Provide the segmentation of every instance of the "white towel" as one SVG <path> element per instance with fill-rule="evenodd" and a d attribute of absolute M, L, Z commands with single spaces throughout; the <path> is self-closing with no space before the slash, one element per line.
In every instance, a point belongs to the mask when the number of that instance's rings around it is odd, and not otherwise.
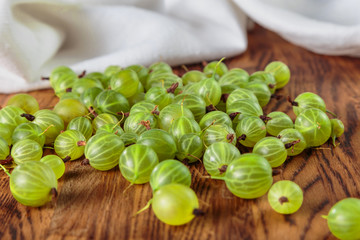
<path fill-rule="evenodd" d="M 246 29 L 248 17 L 265 27 L 278 33 L 289 41 L 315 52 L 325 54 L 360 56 L 360 0 L 299 0 L 295 1 L 281 0 L 0 0 L 0 93 L 11 93 L 49 87 L 49 82 L 40 80 L 40 76 L 48 76 L 53 68 L 59 65 L 67 65 L 79 73 L 83 70 L 91 71 L 103 71 L 108 65 L 119 65 L 124 67 L 133 64 L 142 64 L 147 66 L 156 61 L 165 61 L 172 65 L 185 64 L 234 56 L 246 51 L 247 45 Z"/>

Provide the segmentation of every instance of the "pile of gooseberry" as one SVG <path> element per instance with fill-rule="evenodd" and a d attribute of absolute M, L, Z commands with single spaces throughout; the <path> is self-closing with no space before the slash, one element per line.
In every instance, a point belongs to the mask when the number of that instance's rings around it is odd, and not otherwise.
<path fill-rule="evenodd" d="M 173 70 L 166 62 L 157 62 L 148 67 L 133 65 L 123 68 L 119 66 L 110 66 L 102 72 L 83 73 L 79 75 L 67 66 L 56 67 L 51 73 L 48 79 L 59 101 L 52 110 L 40 110 L 37 100 L 28 94 L 19 94 L 12 96 L 0 111 L 0 165 L 10 178 L 10 190 L 15 199 L 26 206 L 42 206 L 57 195 L 57 181 L 65 172 L 64 162 L 78 159 L 85 155 L 84 163 L 100 171 L 106 171 L 118 166 L 122 175 L 131 185 L 149 183 L 154 193 L 144 211 L 151 205 L 155 214 L 162 222 L 172 225 L 183 225 L 202 213 L 195 193 L 190 187 L 192 178 L 187 164 L 202 163 L 211 179 L 223 180 L 229 191 L 237 197 L 248 199 L 259 198 L 267 193 L 270 206 L 278 213 L 289 214 L 296 212 L 301 207 L 303 199 L 302 189 L 295 183 L 287 180 L 279 181 L 273 184 L 273 168 L 281 166 L 288 157 L 300 154 L 304 149 L 322 145 L 331 138 L 335 147 L 335 139 L 340 137 L 344 131 L 344 124 L 328 110 L 322 98 L 315 93 L 307 92 L 298 95 L 294 100 L 288 99 L 296 116 L 295 122 L 285 113 L 275 111 L 265 115 L 263 110 L 277 90 L 286 86 L 290 78 L 290 71 L 287 65 L 278 61 L 269 63 L 264 70 L 249 75 L 244 69 L 238 68 L 229 69 L 221 60 L 207 63 L 203 71 L 191 70 L 180 76 L 174 74 Z M 359 229 L 352 226 L 359 226 L 359 198 L 338 203 L 327 217 L 330 230 L 337 236 L 359 237 Z M 43 156 L 43 146 L 53 148 L 56 154 Z M 240 154 L 240 148 L 252 149 L 251 153 Z M 356 209 L 358 218 L 349 217 L 349 212 Z M 336 218 L 346 218 L 346 222 L 338 224 Z M 11 173 L 7 170 L 11 164 L 17 165 Z"/>

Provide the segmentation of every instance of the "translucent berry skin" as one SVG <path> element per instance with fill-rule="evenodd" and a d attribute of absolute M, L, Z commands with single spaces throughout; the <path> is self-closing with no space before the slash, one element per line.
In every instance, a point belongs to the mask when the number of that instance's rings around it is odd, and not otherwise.
<path fill-rule="evenodd" d="M 24 123 L 29 121 L 27 119 L 20 116 L 21 114 L 25 113 L 21 108 L 14 106 L 7 106 L 1 109 L 0 110 L 0 123 L 5 124 L 13 131 L 19 124 Z"/>
<path fill-rule="evenodd" d="M 157 127 L 157 118 L 152 114 L 146 112 L 143 112 L 139 113 L 132 114 L 125 120 L 124 125 L 124 131 L 126 132 L 130 132 L 135 133 L 139 135 L 148 130 L 147 127 L 142 124 L 143 123 L 148 122 L 149 124 L 150 129 L 153 129 Z"/>
<path fill-rule="evenodd" d="M 299 141 L 291 147 L 287 149 L 287 152 L 288 156 L 294 156 L 300 154 L 306 147 L 307 146 L 306 141 L 302 134 L 296 129 L 292 128 L 288 128 L 290 129 L 285 129 L 281 131 L 277 137 L 285 144 L 287 144 L 291 143 L 295 141 Z"/>
<path fill-rule="evenodd" d="M 235 195 L 241 198 L 250 199 L 258 198 L 262 196 L 268 191 L 271 186 L 273 182 L 272 173 L 272 169 L 268 161 L 263 157 L 259 155 L 251 153 L 241 155 L 238 159 L 231 162 L 228 167 L 224 178 L 227 188 Z"/>
<path fill-rule="evenodd" d="M 97 96 L 94 101 L 94 106 L 95 110 L 98 114 L 101 113 L 108 113 L 114 115 L 116 115 L 121 112 L 125 112 L 123 113 L 129 112 L 130 108 L 128 100 L 120 93 L 116 91 L 112 90 L 106 90 L 97 95 Z"/>
<path fill-rule="evenodd" d="M 135 144 L 128 147 L 121 153 L 119 161 L 119 167 L 122 174 L 124 178 L 133 184 L 141 184 L 149 182 L 151 173 L 155 167 L 159 162 L 156 152 L 150 147 L 143 145 Z"/>
<path fill-rule="evenodd" d="M 198 161 L 203 156 L 204 146 L 200 137 L 195 133 L 184 134 L 178 141 L 177 144 L 177 149 L 176 158 L 180 160 L 181 161 L 187 161 L 188 163 L 192 163 Z"/>
<path fill-rule="evenodd" d="M 95 117 L 95 118 L 92 122 L 93 132 L 97 132 L 97 129 L 101 127 L 106 124 L 111 124 L 115 125 L 118 121 L 117 117 L 116 117 L 113 115 L 106 113 L 102 113 Z"/>
<path fill-rule="evenodd" d="M 10 149 L 8 144 L 6 140 L 0 136 L 0 160 L 5 160 L 8 156 L 10 152 Z"/>
<path fill-rule="evenodd" d="M 39 143 L 41 147 L 44 145 L 45 141 L 45 137 L 42 133 L 42 129 L 37 124 L 30 122 L 26 122 L 28 123 L 23 123 L 19 125 L 15 128 L 13 133 L 12 136 L 12 143 L 14 144 L 19 141 L 25 139 L 31 139 Z"/>
<path fill-rule="evenodd" d="M 315 147 L 323 144 L 330 138 L 331 132 L 331 123 L 329 119 L 325 113 L 319 109 L 314 108 L 310 108 L 305 110 L 295 119 L 295 128 L 302 134 L 306 141 L 308 147 Z"/>
<path fill-rule="evenodd" d="M 260 140 L 266 136 L 266 128 L 265 124 L 259 117 L 249 116 L 244 116 L 237 125 L 236 128 L 236 135 L 238 138 L 238 142 L 244 146 L 248 147 L 252 147 Z M 241 137 L 244 135 L 246 137 Z"/>
<path fill-rule="evenodd" d="M 178 183 L 190 187 L 191 181 L 191 174 L 189 170 L 184 164 L 177 160 L 172 159 L 168 159 L 163 161 L 156 166 L 153 170 L 150 177 L 150 185 L 153 191 L 154 192 L 159 189 L 159 188 L 168 184 Z"/>
<path fill-rule="evenodd" d="M 44 109 L 37 111 L 34 115 L 36 119 L 32 122 L 34 123 L 41 127 L 42 131 L 48 130 L 44 133 L 45 139 L 45 144 L 50 144 L 54 142 L 56 138 L 64 128 L 64 122 L 62 118 L 56 113 L 53 111 L 45 109 Z M 52 125 L 54 126 L 50 127 L 48 127 Z"/>
<path fill-rule="evenodd" d="M 271 93 L 272 94 L 274 94 L 276 90 L 276 82 L 275 78 L 273 74 L 262 71 L 256 71 L 258 72 L 254 72 L 249 78 L 249 82 L 258 81 L 265 83 L 268 86 Z"/>
<path fill-rule="evenodd" d="M 179 104 L 170 104 L 160 111 L 159 117 L 158 118 L 159 128 L 164 129 L 162 130 L 168 131 L 173 121 L 177 119 L 182 116 L 188 117 L 189 118 L 194 119 L 194 115 L 193 114 L 187 107 L 183 106 L 183 107 Z"/>
<path fill-rule="evenodd" d="M 20 108 L 29 114 L 33 114 L 37 111 L 39 110 L 39 105 L 36 99 L 32 96 L 28 94 L 17 94 L 8 99 L 6 106 L 16 106 Z"/>
<path fill-rule="evenodd" d="M 139 80 L 138 76 L 135 71 L 134 71 L 130 69 L 126 69 L 118 72 L 112 75 L 110 82 L 111 89 L 116 91 L 120 93 L 125 97 L 127 98 L 133 96 L 136 92 L 139 84 Z"/>
<path fill-rule="evenodd" d="M 92 136 L 93 130 L 91 121 L 87 118 L 85 117 L 78 117 L 73 119 L 68 123 L 67 130 L 73 129 L 71 130 L 77 130 L 81 132 L 87 140 Z"/>
<path fill-rule="evenodd" d="M 139 137 L 140 136 L 134 133 L 123 133 L 120 137 L 120 138 L 124 143 L 125 147 L 129 146 L 133 144 L 136 144 Z"/>
<path fill-rule="evenodd" d="M 338 202 L 331 208 L 327 217 L 326 217 L 328 222 L 328 226 L 332 234 L 336 236 L 337 238 L 347 240 L 360 239 L 360 199 L 354 198 L 347 198 Z"/>
<path fill-rule="evenodd" d="M 335 142 L 336 138 L 339 138 L 344 132 L 344 125 L 341 120 L 337 119 L 332 119 L 330 120 L 332 129 L 331 133 L 331 137 L 333 141 L 333 145 L 336 146 Z"/>
<path fill-rule="evenodd" d="M 80 142 L 84 142 L 87 140 L 86 139 L 82 133 L 76 130 L 66 130 L 57 137 L 54 143 L 54 148 L 56 153 L 60 158 L 65 159 L 66 157 L 70 157 L 70 160 L 75 160 L 79 158 L 83 155 L 85 146 L 81 144 L 79 144 L 79 140 Z"/>
<path fill-rule="evenodd" d="M 206 170 L 211 176 L 221 176 L 225 174 L 227 166 L 234 160 L 240 157 L 240 151 L 233 145 L 229 143 L 223 142 L 218 142 L 210 145 L 205 151 L 203 158 L 203 163 Z"/>
<path fill-rule="evenodd" d="M 220 124 L 227 125 L 230 127 L 232 127 L 232 121 L 229 116 L 225 113 L 221 111 L 213 111 L 204 115 L 201 119 L 199 123 L 200 128 L 203 129 L 211 125 L 212 124 Z"/>
<path fill-rule="evenodd" d="M 197 82 L 199 82 L 204 79 L 206 78 L 206 76 L 203 72 L 196 70 L 192 70 L 187 72 L 182 76 L 183 84 L 185 85 Z"/>
<path fill-rule="evenodd" d="M 103 90 L 102 88 L 94 87 L 93 87 L 84 91 L 80 96 L 80 101 L 85 105 L 88 110 L 90 106 L 94 106 L 94 102 L 96 98 Z"/>
<path fill-rule="evenodd" d="M 77 117 L 84 116 L 88 113 L 88 111 L 84 105 L 78 100 L 74 99 L 66 99 L 58 102 L 55 106 L 53 110 L 53 111 L 61 117 L 64 122 L 64 125 L 67 126 L 67 125 L 72 119 Z"/>
<path fill-rule="evenodd" d="M 277 167 L 283 164 L 285 161 L 287 157 L 287 152 L 283 143 L 281 140 L 275 137 L 265 137 L 255 144 L 254 149 L 253 147 L 253 152 L 262 156 L 268 160 L 272 168 L 273 167 Z"/>
<path fill-rule="evenodd" d="M 62 159 L 56 155 L 47 155 L 40 159 L 40 162 L 42 162 L 49 166 L 54 172 L 57 179 L 61 178 L 63 175 L 65 171 L 65 165 Z"/>
<path fill-rule="evenodd" d="M 125 147 L 123 142 L 117 135 L 108 133 L 98 133 L 90 138 L 85 147 L 84 153 L 85 157 L 89 160 L 90 165 L 94 168 L 101 171 L 106 171 L 111 169 L 118 165 L 119 161 L 119 158 Z"/>
<path fill-rule="evenodd" d="M 244 87 L 247 89 L 253 92 L 257 98 L 258 101 L 261 107 L 262 107 L 266 106 L 269 102 L 271 97 L 271 92 L 269 88 L 266 84 L 266 83 L 259 81 L 251 81 Z"/>
<path fill-rule="evenodd" d="M 10 128 L 8 124 L 6 124 L 0 123 L 0 137 L 1 137 L 6 141 L 9 146 L 12 144 L 12 135 L 13 129 Z"/>
<path fill-rule="evenodd" d="M 212 78 L 208 78 L 203 80 L 198 83 L 199 85 L 197 91 L 197 92 L 204 100 L 207 106 L 211 105 L 212 104 L 214 106 L 218 104 L 220 100 L 221 96 L 221 87 L 217 81 L 214 81 L 216 80 Z"/>
<path fill-rule="evenodd" d="M 286 113 L 275 111 L 276 112 L 272 112 L 267 115 L 267 117 L 271 118 L 266 123 L 266 129 L 268 133 L 269 134 L 273 136 L 277 136 L 281 130 L 286 129 L 293 128 L 294 126 L 294 124 L 292 120 Z"/>
<path fill-rule="evenodd" d="M 226 73 L 219 79 L 219 83 L 221 86 L 228 85 L 235 85 L 243 89 L 248 82 L 249 80 L 249 75 L 244 69 L 238 68 L 233 68 Z"/>
<path fill-rule="evenodd" d="M 17 201 L 24 205 L 34 207 L 42 206 L 48 202 L 52 199 L 52 189 L 57 189 L 57 180 L 55 175 L 52 169 L 44 163 L 36 161 L 32 161 L 28 162 L 25 162 L 15 168 L 12 172 L 10 178 L 10 189 L 12 194 Z"/>
<path fill-rule="evenodd" d="M 294 213 L 299 210 L 302 204 L 303 200 L 303 193 L 301 188 L 295 183 L 291 181 L 286 180 L 282 180 L 275 183 L 270 189 L 268 193 L 268 200 L 271 207 L 277 212 L 281 214 L 290 214 Z"/>
<path fill-rule="evenodd" d="M 232 104 L 237 101 L 240 100 L 250 99 L 256 101 L 254 102 L 258 102 L 258 100 L 255 94 L 250 90 L 243 88 L 238 88 L 240 89 L 235 89 L 228 97 L 226 102 L 226 106 L 227 108 L 231 107 Z"/>
<path fill-rule="evenodd" d="M 113 124 L 109 123 L 111 124 L 107 124 L 103 125 L 99 128 L 97 130 L 96 134 L 103 133 L 112 133 L 118 135 L 116 136 L 121 136 L 124 132 L 124 131 L 120 126 Z"/>
<path fill-rule="evenodd" d="M 41 158 L 43 153 L 42 148 L 39 143 L 33 140 L 29 139 L 23 139 L 25 140 L 21 140 L 14 144 L 11 150 L 11 156 L 12 156 L 15 163 L 19 165 L 20 164 L 24 162 L 31 161 L 39 161 Z"/>
<path fill-rule="evenodd" d="M 322 110 L 320 111 L 326 112 L 326 106 L 324 101 L 321 97 L 314 93 L 310 92 L 306 92 L 299 94 L 294 100 L 292 104 L 293 104 L 293 110 L 296 116 L 297 116 L 306 109 L 312 108 L 316 108 Z"/>
<path fill-rule="evenodd" d="M 152 208 L 157 218 L 161 221 L 167 224 L 172 225 L 181 225 L 185 224 L 189 222 L 195 217 L 194 210 L 199 208 L 198 199 L 194 191 L 190 188 L 184 185 L 180 184 L 169 184 L 160 188 L 154 193 L 152 201 Z"/>
<path fill-rule="evenodd" d="M 225 63 L 216 61 L 213 61 L 209 63 L 204 67 L 203 71 L 206 75 L 207 77 L 211 77 L 214 73 L 215 71 L 215 79 L 217 80 L 221 77 L 226 73 L 228 72 L 228 68 Z"/>
<path fill-rule="evenodd" d="M 161 87 L 151 87 L 146 93 L 144 97 L 146 101 L 149 101 L 157 105 L 158 105 L 159 109 L 161 110 L 168 105 L 172 103 L 174 96 L 174 94 L 172 93 L 167 92 L 167 91 L 165 88 Z"/>
<path fill-rule="evenodd" d="M 211 125 L 202 133 L 201 137 L 203 141 L 205 147 L 207 147 L 216 142 L 226 142 L 230 143 L 234 145 L 236 144 L 236 135 L 234 130 L 226 125 Z"/>
<path fill-rule="evenodd" d="M 85 77 L 74 82 L 72 89 L 72 92 L 78 95 L 79 96 L 86 91 L 86 90 L 94 87 L 103 89 L 103 87 L 102 83 L 99 80 Z"/>
<path fill-rule="evenodd" d="M 177 148 L 176 143 L 173 137 L 168 133 L 163 130 L 159 129 L 151 129 L 141 134 L 137 141 L 137 144 L 145 145 L 151 147 L 156 153 L 159 159 L 159 161 L 162 161 L 166 159 L 172 159 L 174 158 L 176 153 L 177 153 Z"/>
<path fill-rule="evenodd" d="M 192 94 L 180 94 L 174 97 L 173 103 L 181 105 L 182 102 L 183 104 L 183 106 L 189 109 L 193 114 L 196 121 L 200 121 L 203 116 L 205 115 L 206 111 L 206 104 L 205 102 L 200 96 Z"/>
<path fill-rule="evenodd" d="M 199 133 L 201 130 L 199 125 L 194 119 L 188 118 L 183 116 L 173 121 L 173 122 L 169 130 L 169 133 L 173 136 L 175 141 L 177 142 L 183 135 L 190 133 Z"/>
<path fill-rule="evenodd" d="M 274 61 L 270 63 L 265 67 L 265 72 L 268 72 L 273 74 L 275 78 L 276 82 L 276 89 L 278 89 L 282 88 L 287 85 L 290 79 L 290 70 L 286 64 L 282 62 L 278 61 Z"/>
<path fill-rule="evenodd" d="M 235 101 L 232 105 L 228 105 L 228 101 L 227 104 L 226 108 L 226 113 L 229 114 L 239 113 L 233 121 L 237 120 L 241 117 L 245 115 L 258 117 L 262 115 L 263 115 L 263 111 L 257 100 L 256 101 L 251 99 L 242 99 Z"/>

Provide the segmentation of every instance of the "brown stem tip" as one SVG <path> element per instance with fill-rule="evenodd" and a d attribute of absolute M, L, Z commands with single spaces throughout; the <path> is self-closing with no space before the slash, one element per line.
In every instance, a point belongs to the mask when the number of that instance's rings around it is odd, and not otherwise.
<path fill-rule="evenodd" d="M 66 156 L 63 160 L 64 163 L 72 159 L 71 158 L 70 156 Z"/>
<path fill-rule="evenodd" d="M 288 102 L 291 103 L 292 106 L 298 106 L 298 103 L 294 101 L 291 100 L 290 96 L 288 96 L 287 99 Z"/>
<path fill-rule="evenodd" d="M 177 81 L 176 83 L 172 84 L 167 90 L 168 93 L 174 93 L 179 84 Z"/>
<path fill-rule="evenodd" d="M 150 120 L 145 120 L 147 121 L 142 120 L 139 124 L 144 126 L 146 129 L 146 130 L 150 130 L 151 129 Z"/>
<path fill-rule="evenodd" d="M 271 117 L 267 117 L 266 115 L 260 115 L 259 117 L 262 121 L 266 122 L 272 119 Z"/>
<path fill-rule="evenodd" d="M 48 77 L 43 77 L 42 75 L 41 80 L 50 80 L 50 78 Z"/>
<path fill-rule="evenodd" d="M 282 173 L 282 170 L 280 169 L 273 169 L 272 172 L 272 176 L 274 176 L 278 175 Z"/>
<path fill-rule="evenodd" d="M 279 198 L 279 201 L 281 205 L 286 202 L 289 202 L 288 198 L 284 196 L 283 196 Z"/>
<path fill-rule="evenodd" d="M 228 165 L 223 165 L 219 168 L 218 169 L 221 174 L 222 174 L 226 172 Z"/>
<path fill-rule="evenodd" d="M 225 104 L 230 94 L 226 93 L 225 93 L 221 95 L 221 99 L 220 100 L 224 102 Z"/>
<path fill-rule="evenodd" d="M 226 139 L 229 140 L 227 141 L 231 143 L 234 139 L 235 137 L 235 135 L 231 133 L 227 134 Z"/>
<path fill-rule="evenodd" d="M 232 119 L 230 120 L 234 120 L 236 116 L 240 114 L 240 112 L 235 112 L 230 114 L 229 113 L 229 117 Z"/>
<path fill-rule="evenodd" d="M 86 145 L 86 141 L 79 141 L 77 142 L 77 146 L 81 147 L 79 146 L 85 146 Z"/>
<path fill-rule="evenodd" d="M 13 160 L 12 156 L 10 154 L 6 159 L 2 160 L 0 160 L 0 164 L 3 165 L 5 165 L 11 163 Z"/>
<path fill-rule="evenodd" d="M 286 149 L 288 149 L 292 147 L 296 144 L 300 142 L 300 139 L 297 140 L 289 143 L 287 143 L 284 145 Z"/>
<path fill-rule="evenodd" d="M 206 113 L 218 110 L 213 106 L 215 105 L 211 104 L 208 106 L 206 106 Z"/>
<path fill-rule="evenodd" d="M 81 163 L 81 165 L 89 165 L 90 163 L 89 164 L 89 159 L 85 158 Z"/>
<path fill-rule="evenodd" d="M 117 115 L 123 115 L 124 117 L 128 117 L 130 113 L 128 112 L 125 113 L 121 112 L 117 112 Z"/>
<path fill-rule="evenodd" d="M 50 191 L 50 192 L 52 196 L 52 198 L 56 198 L 58 196 L 58 192 L 57 192 L 56 188 L 52 188 Z"/>
<path fill-rule="evenodd" d="M 35 116 L 34 116 L 30 114 L 24 113 L 19 116 L 26 118 L 28 121 L 34 121 L 35 120 Z"/>
<path fill-rule="evenodd" d="M 205 212 L 200 209 L 197 208 L 193 210 L 193 215 L 198 216 L 204 216 L 205 214 Z"/>
<path fill-rule="evenodd" d="M 84 70 L 79 76 L 78 74 L 78 78 L 83 78 L 86 74 L 86 70 Z"/>
<path fill-rule="evenodd" d="M 280 95 L 273 94 L 272 93 L 271 98 L 277 99 L 275 100 L 279 100 L 284 96 Z"/>
<path fill-rule="evenodd" d="M 242 134 L 242 135 L 238 137 L 237 141 L 240 142 L 238 141 L 245 140 L 246 139 L 246 135 L 244 134 Z"/>

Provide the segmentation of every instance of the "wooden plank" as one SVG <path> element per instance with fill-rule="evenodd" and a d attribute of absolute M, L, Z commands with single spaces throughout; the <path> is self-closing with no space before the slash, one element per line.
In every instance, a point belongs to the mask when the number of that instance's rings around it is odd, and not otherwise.
<path fill-rule="evenodd" d="M 359 125 L 360 91 L 358 84 L 360 77 L 360 59 L 344 57 L 318 55 L 288 43 L 275 34 L 257 26 L 253 31 L 249 32 L 249 48 L 244 54 L 225 60 L 229 68 L 242 67 L 251 73 L 263 69 L 270 61 L 281 60 L 290 66 L 292 75 L 290 84 L 276 93 L 285 97 L 278 101 L 273 99 L 265 109 L 266 113 L 277 110 L 285 112 L 295 119 L 290 105 L 286 100 L 286 96 L 296 97 L 300 93 L 308 91 L 319 94 L 325 101 L 329 110 L 334 111 L 345 124 L 345 132 L 338 147 L 334 148 L 329 144 L 324 144 L 322 149 L 310 149 L 298 156 L 290 158 L 280 168 L 282 173 L 274 177 L 274 181 L 285 179 L 296 181 L 304 191 L 304 203 L 299 211 L 291 215 L 281 215 L 273 211 L 267 201 L 267 196 L 252 200 L 246 200 L 235 197 L 226 188 L 224 182 L 202 178 L 206 173 L 200 163 L 190 167 L 193 181 L 191 186 L 198 195 L 201 208 L 206 212 L 205 216 L 196 218 L 187 225 L 175 227 L 166 225 L 157 220 L 151 209 L 134 217 L 135 212 L 142 208 L 152 196 L 149 184 L 133 186 L 123 194 L 129 183 L 122 177 L 118 168 L 105 172 L 96 171 L 89 166 L 81 166 L 81 160 L 66 163 L 66 172 L 59 182 L 59 195 L 56 201 L 39 208 L 25 207 L 15 201 L 10 193 L 7 176 L 0 171 L 0 239 L 156 239 L 335 239 L 328 230 L 326 221 L 322 218 L 337 201 L 347 197 L 360 197 Z M 41 108 L 52 108 L 58 100 L 51 90 L 42 90 L 29 93 L 39 100 Z M 0 95 L 0 105 L 4 105 L 9 95 Z M 201 64 L 187 66 L 191 69 L 202 69 Z M 179 67 L 174 70 L 181 74 L 185 71 Z"/>

